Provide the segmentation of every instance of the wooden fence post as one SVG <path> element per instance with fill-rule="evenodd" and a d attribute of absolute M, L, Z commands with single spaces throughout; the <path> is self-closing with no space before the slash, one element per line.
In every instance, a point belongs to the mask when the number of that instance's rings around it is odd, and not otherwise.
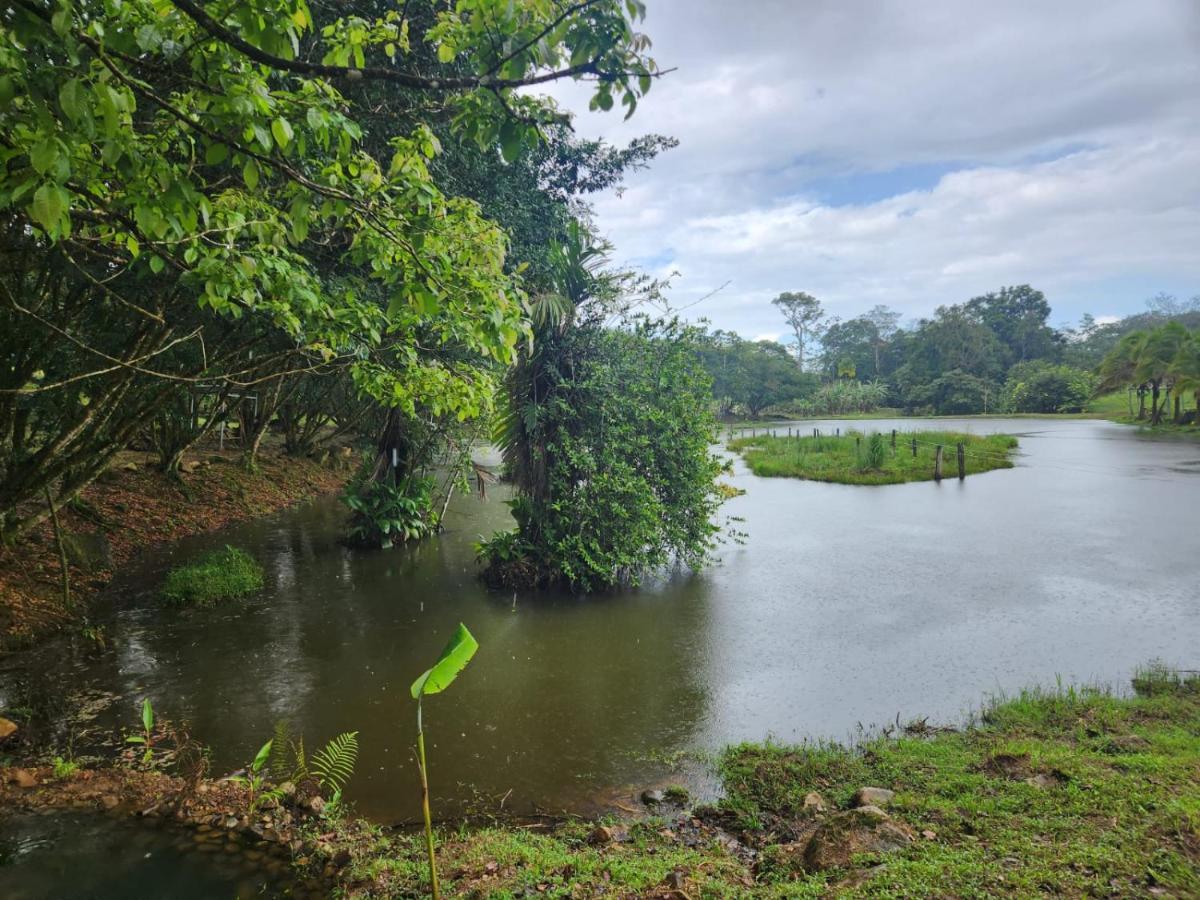
<path fill-rule="evenodd" d="M 911 440 L 911 445 L 912 455 L 915 459 L 917 455 L 917 441 L 915 437 Z"/>
<path fill-rule="evenodd" d="M 897 445 L 897 430 L 893 428 L 891 438 L 891 446 L 894 452 Z"/>
<path fill-rule="evenodd" d="M 943 448 L 940 444 L 936 446 L 935 456 L 934 479 L 939 482 L 943 477 Z"/>
<path fill-rule="evenodd" d="M 965 477 L 966 472 L 965 459 L 965 451 L 963 442 L 958 442 L 957 447 L 958 478 L 962 481 Z"/>

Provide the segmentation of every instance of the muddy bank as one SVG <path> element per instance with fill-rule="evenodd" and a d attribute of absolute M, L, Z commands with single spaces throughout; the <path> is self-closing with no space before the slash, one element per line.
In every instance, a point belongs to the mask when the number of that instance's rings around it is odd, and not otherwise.
<path fill-rule="evenodd" d="M 237 452 L 209 453 L 187 460 L 177 480 L 154 470 L 149 454 L 121 453 L 106 473 L 60 513 L 68 562 L 71 608 L 64 607 L 59 549 L 51 523 L 46 522 L 12 547 L 0 547 L 0 653 L 34 643 L 75 622 L 86 626 L 87 606 L 111 580 L 115 572 L 146 547 L 264 516 L 305 500 L 338 491 L 350 474 L 342 467 L 279 455 L 262 455 L 257 472 L 246 471 Z"/>

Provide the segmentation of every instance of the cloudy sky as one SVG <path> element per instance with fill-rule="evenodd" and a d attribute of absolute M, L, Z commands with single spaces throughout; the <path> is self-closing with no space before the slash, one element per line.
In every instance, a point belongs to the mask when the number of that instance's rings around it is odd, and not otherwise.
<path fill-rule="evenodd" d="M 1159 290 L 1185 297 L 1200 293 L 1200 0 L 649 0 L 645 30 L 660 66 L 679 69 L 658 82 L 628 123 L 617 113 L 588 113 L 582 86 L 556 87 L 559 104 L 577 112 L 577 132 L 621 142 L 646 131 L 673 135 L 681 145 L 629 180 L 626 189 L 597 199 L 597 225 L 617 246 L 615 258 L 663 275 L 678 271 L 671 301 L 681 308 L 728 282 L 723 290 L 687 311 L 752 337 L 777 335 L 783 329 L 769 300 L 784 290 L 805 290 L 821 298 L 830 312 L 846 319 L 882 302 L 913 318 L 1006 284 L 1030 283 L 1047 293 L 1057 323 L 1136 312 Z"/>

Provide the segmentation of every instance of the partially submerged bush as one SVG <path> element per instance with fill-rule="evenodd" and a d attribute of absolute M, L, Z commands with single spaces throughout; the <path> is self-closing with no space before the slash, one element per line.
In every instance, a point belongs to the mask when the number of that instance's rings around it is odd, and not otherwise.
<path fill-rule="evenodd" d="M 195 562 L 174 569 L 167 575 L 161 595 L 169 602 L 179 604 L 206 605 L 255 593 L 263 587 L 263 570 L 256 560 L 243 550 L 230 546 L 208 553 Z"/>
<path fill-rule="evenodd" d="M 343 499 L 352 512 L 350 528 L 348 537 L 351 545 L 385 549 L 399 543 L 419 539 L 437 531 L 438 517 L 432 501 L 433 482 L 429 479 L 411 479 L 398 484 L 372 479 L 358 479 L 348 489 Z"/>

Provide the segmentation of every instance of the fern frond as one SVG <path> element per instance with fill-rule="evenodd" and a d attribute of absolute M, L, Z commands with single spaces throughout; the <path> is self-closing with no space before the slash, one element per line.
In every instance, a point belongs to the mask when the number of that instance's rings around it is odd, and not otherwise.
<path fill-rule="evenodd" d="M 290 723 L 284 718 L 275 723 L 271 749 L 268 761 L 268 770 L 273 780 L 277 782 L 287 781 L 291 774 L 288 764 L 287 754 L 291 736 Z"/>
<path fill-rule="evenodd" d="M 311 761 L 311 768 L 322 786 L 335 792 L 340 792 L 353 773 L 358 751 L 357 732 L 346 732 L 335 737 L 313 755 Z"/>
<path fill-rule="evenodd" d="M 291 747 L 293 752 L 293 771 L 292 776 L 294 781 L 299 781 L 309 776 L 309 773 L 304 744 L 303 735 L 301 735 L 296 742 L 292 743 Z"/>

